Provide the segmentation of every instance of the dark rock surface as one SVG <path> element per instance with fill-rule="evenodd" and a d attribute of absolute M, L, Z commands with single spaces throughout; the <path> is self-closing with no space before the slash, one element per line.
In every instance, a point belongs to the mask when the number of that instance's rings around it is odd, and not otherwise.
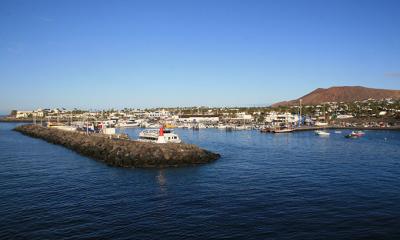
<path fill-rule="evenodd" d="M 220 155 L 200 148 L 194 145 L 186 144 L 175 144 L 171 143 L 167 144 L 161 144 L 149 143 L 127 140 L 114 140 L 103 137 L 87 135 L 77 132 L 71 132 L 48 128 L 37 125 L 23 125 L 15 128 L 14 130 L 29 136 L 42 139 L 51 143 L 61 145 L 77 152 L 82 155 L 96 159 L 112 166 L 145 168 L 146 167 L 174 167 L 198 164 L 208 163 L 219 159 Z"/>

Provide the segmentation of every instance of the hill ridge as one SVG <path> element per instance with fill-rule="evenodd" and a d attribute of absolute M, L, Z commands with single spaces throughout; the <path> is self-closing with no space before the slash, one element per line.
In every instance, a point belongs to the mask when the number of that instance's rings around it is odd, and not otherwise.
<path fill-rule="evenodd" d="M 288 101 L 279 102 L 271 105 L 272 107 L 285 106 L 298 105 L 301 98 L 304 105 L 311 105 L 320 104 L 326 102 L 350 102 L 366 100 L 372 98 L 377 100 L 382 99 L 389 98 L 400 99 L 400 90 L 379 89 L 375 88 L 371 88 L 360 86 L 335 86 L 327 88 L 318 88 L 303 96 L 297 99 Z"/>

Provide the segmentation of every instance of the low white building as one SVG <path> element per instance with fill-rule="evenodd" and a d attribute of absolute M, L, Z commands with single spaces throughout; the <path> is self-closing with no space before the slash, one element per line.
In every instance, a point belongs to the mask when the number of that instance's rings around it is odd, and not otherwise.
<path fill-rule="evenodd" d="M 147 112 L 145 115 L 148 117 L 153 118 L 165 118 L 171 116 L 170 112 L 165 110 L 162 110 L 160 111 Z"/>
<path fill-rule="evenodd" d="M 174 116 L 175 120 L 179 122 L 194 122 L 198 123 L 202 122 L 217 123 L 219 122 L 219 117 L 215 115 L 181 115 L 179 116 Z"/>
<path fill-rule="evenodd" d="M 337 119 L 346 119 L 353 118 L 353 115 L 341 114 L 342 115 L 337 115 Z"/>
<path fill-rule="evenodd" d="M 253 120 L 253 116 L 249 114 L 247 114 L 244 112 L 239 112 L 241 113 L 236 113 L 236 119 L 241 120 Z"/>
<path fill-rule="evenodd" d="M 33 111 L 15 111 L 15 118 L 27 118 L 32 115 Z"/>
<path fill-rule="evenodd" d="M 271 113 L 267 113 L 265 117 L 265 122 L 269 123 L 272 125 L 289 124 L 293 124 L 298 123 L 299 119 L 299 116 L 296 114 L 292 114 L 287 112 L 285 113 L 269 112 Z"/>

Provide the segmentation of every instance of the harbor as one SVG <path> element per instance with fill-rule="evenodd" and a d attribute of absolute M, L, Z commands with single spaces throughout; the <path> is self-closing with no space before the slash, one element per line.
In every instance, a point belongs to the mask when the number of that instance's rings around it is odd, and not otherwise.
<path fill-rule="evenodd" d="M 177 240 L 345 240 L 349 239 L 400 240 L 400 1 L 309 1 L 305 0 L 261 1 L 63 1 L 1 0 L 0 106 L 0 240 L 44 240 L 48 239 Z"/>
<path fill-rule="evenodd" d="M 377 99 L 371 98 L 363 101 L 346 102 L 329 102 L 321 104 L 302 104 L 301 99 L 290 106 L 241 107 L 186 107 L 141 109 L 135 108 L 95 110 L 55 108 L 40 108 L 28 111 L 14 110 L 7 116 L 0 118 L 0 122 L 25 122 L 35 124 L 58 127 L 67 126 L 80 130 L 85 129 L 90 132 L 98 133 L 108 131 L 108 134 L 113 134 L 114 129 L 140 128 L 145 129 L 158 129 L 162 127 L 166 129 L 187 129 L 198 130 L 211 128 L 228 131 L 259 130 L 263 132 L 286 132 L 328 129 L 393 130 L 400 130 L 400 100 L 391 98 Z"/>

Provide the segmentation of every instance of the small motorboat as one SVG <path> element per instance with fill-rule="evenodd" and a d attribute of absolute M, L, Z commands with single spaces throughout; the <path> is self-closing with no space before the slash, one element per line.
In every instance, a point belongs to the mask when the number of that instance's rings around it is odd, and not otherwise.
<path fill-rule="evenodd" d="M 352 132 L 344 137 L 349 138 L 357 138 L 361 137 L 365 135 L 365 133 L 361 131 L 352 131 Z"/>
<path fill-rule="evenodd" d="M 337 134 L 341 134 L 343 132 L 341 131 L 337 130 L 333 133 Z"/>
<path fill-rule="evenodd" d="M 290 133 L 294 131 L 294 129 L 290 128 L 275 128 L 277 129 L 273 129 L 272 132 L 277 134 L 280 133 Z"/>
<path fill-rule="evenodd" d="M 329 136 L 330 134 L 331 133 L 321 130 L 316 130 L 315 133 L 316 135 L 323 136 Z"/>

